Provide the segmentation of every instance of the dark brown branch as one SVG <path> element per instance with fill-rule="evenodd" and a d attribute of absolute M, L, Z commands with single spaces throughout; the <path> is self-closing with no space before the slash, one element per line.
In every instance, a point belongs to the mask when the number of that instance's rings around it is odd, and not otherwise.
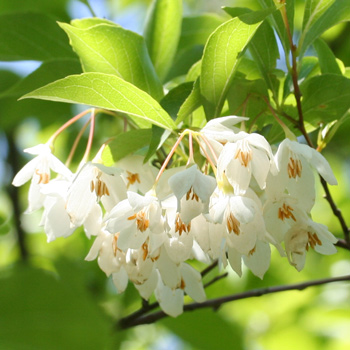
<path fill-rule="evenodd" d="M 21 226 L 20 219 L 22 211 L 20 207 L 19 188 L 15 187 L 10 184 L 8 188 L 8 192 L 11 198 L 12 203 L 13 207 L 13 218 L 14 226 L 16 230 L 17 234 L 17 240 L 21 258 L 22 261 L 27 261 L 28 257 L 28 252 L 26 242 L 26 235 Z M 19 163 L 18 154 L 14 140 L 13 135 L 8 135 L 8 144 L 9 148 L 8 157 L 8 161 L 11 167 L 14 174 L 18 172 L 20 167 Z"/>
<path fill-rule="evenodd" d="M 217 309 L 227 302 L 255 297 L 286 291 L 297 290 L 301 291 L 309 287 L 344 281 L 350 281 L 350 275 L 331 278 L 329 278 L 295 284 L 289 285 L 270 287 L 262 288 L 223 297 L 209 300 L 202 303 L 192 303 L 184 306 L 184 312 L 205 308 L 210 308 Z M 125 322 L 126 318 L 121 319 L 118 326 L 122 329 L 130 328 L 137 325 L 150 324 L 169 316 L 162 311 L 158 311 L 151 314 L 136 318 L 128 318 L 128 322 Z"/>

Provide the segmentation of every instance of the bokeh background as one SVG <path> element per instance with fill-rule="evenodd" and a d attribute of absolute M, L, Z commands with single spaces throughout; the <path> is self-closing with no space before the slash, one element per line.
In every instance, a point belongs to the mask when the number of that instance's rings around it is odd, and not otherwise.
<path fill-rule="evenodd" d="M 167 318 L 155 324 L 135 327 L 121 332 L 116 326 L 118 319 L 140 307 L 140 299 L 131 285 L 123 295 L 117 295 L 113 284 L 98 267 L 96 262 L 83 261 L 92 243 L 80 232 L 47 244 L 45 235 L 39 226 L 41 211 L 25 215 L 28 184 L 19 189 L 10 186 L 14 175 L 30 158 L 22 150 L 47 140 L 56 129 L 79 111 L 81 107 L 51 102 L 30 100 L 16 101 L 20 96 L 27 92 L 23 79 L 40 66 L 42 62 L 30 61 L 0 62 L 0 350 L 100 349 L 209 350 L 215 349 L 284 350 L 292 349 L 323 350 L 348 350 L 350 346 L 350 283 L 340 283 L 237 301 L 224 305 L 218 310 L 202 310 L 185 314 L 175 319 Z M 309 252 L 305 269 L 299 273 L 274 251 L 270 268 L 262 281 L 245 270 L 242 278 L 232 274 L 207 288 L 208 298 L 232 294 L 256 288 L 301 282 L 321 278 L 350 274 L 350 252 L 340 248 L 335 256 L 324 256 Z M 349 144 L 350 122 L 346 121 L 324 153 L 334 170 L 340 185 L 331 191 L 346 220 L 350 222 L 350 148 Z M 20 12 L 43 12 L 57 21 L 68 22 L 73 18 L 91 17 L 91 12 L 85 1 L 71 0 L 0 0 L 0 22 L 2 15 Z M 97 16 L 110 19 L 129 29 L 142 33 L 145 18 L 150 1 L 134 0 L 89 0 L 90 5 Z M 206 12 L 214 12 L 224 16 L 220 5 L 258 8 L 258 0 L 228 1 L 184 0 L 184 15 L 195 15 Z M 350 24 L 344 23 L 326 32 L 324 37 L 337 57 L 344 62 L 346 67 L 350 66 Z M 318 200 L 312 213 L 315 221 L 326 224 L 337 237 L 343 238 L 340 226 L 318 188 Z M 58 139 L 55 145 L 57 156 L 64 160 L 81 126 L 77 124 Z M 104 140 L 119 131 L 121 127 L 113 118 L 103 118 L 98 125 L 96 137 Z M 296 1 L 296 39 L 301 24 L 304 1 Z M 219 271 L 213 270 L 206 280 L 210 279 Z M 78 148 L 77 160 L 84 149 Z M 278 64 L 283 67 L 283 60 Z"/>

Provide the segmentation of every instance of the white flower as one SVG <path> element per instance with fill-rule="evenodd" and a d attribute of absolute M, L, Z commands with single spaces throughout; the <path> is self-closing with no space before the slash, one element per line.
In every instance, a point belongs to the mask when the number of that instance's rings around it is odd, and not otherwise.
<path fill-rule="evenodd" d="M 59 237 L 66 237 L 70 235 L 75 231 L 76 227 L 71 225 L 70 218 L 65 208 L 67 191 L 70 184 L 69 181 L 62 179 L 55 179 L 45 186 L 41 190 L 44 195 L 44 211 L 40 225 L 44 226 L 44 230 L 47 236 L 47 241 L 50 242 Z"/>
<path fill-rule="evenodd" d="M 126 184 L 127 189 L 130 191 L 136 192 L 140 191 L 142 194 L 146 194 L 152 187 L 156 178 L 157 173 L 157 169 L 149 164 L 144 162 L 144 157 L 137 155 L 132 155 L 122 159 L 116 163 L 116 167 L 122 170 L 121 175 Z"/>
<path fill-rule="evenodd" d="M 126 198 L 126 192 L 125 185 L 116 168 L 109 167 L 99 164 L 88 162 L 80 170 L 75 177 L 68 193 L 66 208 L 69 215 L 70 215 L 72 224 L 76 226 L 82 225 L 95 207 L 96 203 L 101 200 L 106 210 L 109 211 L 121 200 Z"/>
<path fill-rule="evenodd" d="M 139 249 L 149 238 L 148 249 L 151 254 L 162 244 L 165 238 L 164 223 L 164 219 L 162 215 L 162 209 L 157 198 L 150 194 L 142 196 L 134 192 L 127 191 L 128 198 L 119 203 L 111 211 L 106 217 L 107 229 L 111 232 L 119 232 L 120 236 L 118 242 L 118 246 L 125 252 L 128 248 L 135 249 Z"/>
<path fill-rule="evenodd" d="M 24 152 L 35 155 L 37 156 L 26 164 L 17 174 L 13 180 L 12 184 L 19 187 L 31 179 L 31 183 L 28 195 L 29 206 L 27 212 L 31 212 L 42 207 L 44 197 L 40 192 L 41 185 L 46 184 L 50 181 L 50 169 L 66 178 L 70 178 L 72 174 L 70 170 L 57 158 L 52 153 L 48 144 L 41 144 L 24 150 Z"/>
<path fill-rule="evenodd" d="M 334 245 L 337 241 L 337 240 L 328 230 L 326 226 L 314 222 L 309 218 L 305 216 L 305 218 L 292 226 L 285 236 L 285 247 L 288 259 L 291 265 L 293 265 L 298 271 L 302 270 L 305 264 L 306 253 L 310 247 L 319 253 L 326 255 L 334 254 L 337 251 Z"/>
<path fill-rule="evenodd" d="M 169 185 L 177 199 L 177 213 L 178 211 L 184 224 L 188 224 L 191 220 L 202 213 L 208 212 L 209 199 L 216 186 L 216 180 L 211 176 L 205 175 L 200 171 L 198 169 L 197 165 L 194 165 L 189 168 L 172 176 L 169 180 Z"/>
<path fill-rule="evenodd" d="M 120 272 L 121 267 L 125 264 L 126 257 L 125 253 L 118 248 L 118 234 L 112 234 L 102 229 L 96 238 L 85 260 L 90 261 L 96 259 L 98 256 L 98 263 L 101 269 L 101 270 L 105 272 L 107 276 L 111 275 L 112 273 L 116 273 Z"/>
<path fill-rule="evenodd" d="M 227 195 L 218 190 L 214 192 L 214 193 L 211 199 L 209 213 L 215 223 L 223 224 L 226 231 L 226 240 L 228 245 L 233 247 L 242 254 L 247 254 L 254 248 L 258 236 L 264 237 L 265 233 L 265 227 L 262 215 L 262 211 L 260 205 L 257 204 L 258 198 L 249 193 L 252 197 L 231 195 Z"/>
<path fill-rule="evenodd" d="M 303 177 L 305 172 L 308 172 L 310 166 L 316 170 L 330 185 L 336 185 L 337 181 L 327 160 L 317 151 L 307 145 L 302 144 L 285 138 L 281 143 L 275 156 L 276 160 L 277 166 L 280 171 L 284 169 L 287 170 L 288 176 L 296 180 Z M 306 162 L 302 162 L 304 158 Z"/>
<path fill-rule="evenodd" d="M 266 179 L 271 167 L 273 157 L 270 145 L 268 143 L 264 137 L 258 134 L 248 134 L 244 132 L 239 132 L 235 137 L 235 142 L 226 144 L 221 152 L 218 162 L 217 175 L 218 183 L 224 180 L 224 175 L 233 188 L 236 195 L 244 194 L 249 186 L 252 177 L 253 175 L 261 189 L 265 189 Z"/>
<path fill-rule="evenodd" d="M 156 262 L 159 273 L 158 284 L 155 293 L 156 298 L 164 312 L 174 317 L 176 317 L 183 312 L 183 304 L 184 292 L 186 292 L 191 298 L 197 302 L 203 302 L 206 298 L 205 292 L 202 283 L 201 274 L 188 264 L 184 263 L 178 265 L 173 263 L 166 255 L 166 251 L 162 250 L 160 257 Z"/>
<path fill-rule="evenodd" d="M 235 134 L 239 133 L 240 129 L 233 126 L 238 123 L 250 119 L 245 117 L 232 116 L 223 117 L 217 118 L 211 120 L 201 129 L 200 134 L 205 140 L 206 138 L 215 154 L 216 158 L 218 158 L 222 150 L 224 145 L 229 142 L 233 142 Z M 214 164 L 217 162 L 213 158 L 213 156 L 210 151 L 207 144 L 203 141 L 202 146 L 210 157 Z"/>

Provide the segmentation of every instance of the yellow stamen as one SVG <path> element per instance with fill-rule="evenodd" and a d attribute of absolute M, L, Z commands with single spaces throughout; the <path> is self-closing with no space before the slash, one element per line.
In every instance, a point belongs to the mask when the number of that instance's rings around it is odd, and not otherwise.
<path fill-rule="evenodd" d="M 187 225 L 183 223 L 182 219 L 180 217 L 179 213 L 177 213 L 175 223 L 175 232 L 179 232 L 180 237 L 182 234 L 182 232 L 186 232 L 186 233 L 190 232 L 191 228 L 191 222 L 187 224 Z"/>
<path fill-rule="evenodd" d="M 149 226 L 149 221 L 146 217 L 146 213 L 142 210 L 137 213 L 129 217 L 128 216 L 128 220 L 132 220 L 136 219 L 136 221 L 137 227 L 139 231 L 143 232 L 147 230 Z"/>
<path fill-rule="evenodd" d="M 284 221 L 285 218 L 290 219 L 288 218 L 292 218 L 292 220 L 296 221 L 296 219 L 292 212 L 294 210 L 293 208 L 289 206 L 284 203 L 282 207 L 278 209 L 278 218 Z"/>
<path fill-rule="evenodd" d="M 129 186 L 134 184 L 136 182 L 140 183 L 140 181 L 139 174 L 137 173 L 132 173 L 128 171 L 127 172 L 128 176 L 126 178 L 128 181 L 127 188 L 129 188 Z"/>
<path fill-rule="evenodd" d="M 235 217 L 231 211 L 230 213 L 226 219 L 226 224 L 228 232 L 230 233 L 234 232 L 237 235 L 241 234 L 240 233 L 240 223 Z"/>

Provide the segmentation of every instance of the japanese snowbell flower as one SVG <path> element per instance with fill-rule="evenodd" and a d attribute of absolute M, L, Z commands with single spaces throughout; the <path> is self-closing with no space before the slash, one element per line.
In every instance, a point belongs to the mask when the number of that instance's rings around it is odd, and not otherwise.
<path fill-rule="evenodd" d="M 158 200 L 159 199 L 148 192 L 144 197 L 134 192 L 128 191 L 127 194 L 127 198 L 116 205 L 106 217 L 107 230 L 111 232 L 121 232 L 118 241 L 118 246 L 125 252 L 128 248 L 135 249 L 139 249 L 149 238 L 149 243 L 146 244 L 150 246 L 148 250 L 150 254 L 161 245 L 165 239 L 164 232 L 164 219 L 162 215 L 162 209 Z"/>
<path fill-rule="evenodd" d="M 223 193 L 219 190 L 216 190 L 211 198 L 210 205 L 210 209 L 209 213 L 214 223 L 223 224 L 226 231 L 226 240 L 228 245 L 233 247 L 242 254 L 247 254 L 254 248 L 258 236 L 264 237 L 265 233 L 265 227 L 260 206 L 256 202 L 257 198 L 252 199 L 246 196 L 228 195 Z"/>
<path fill-rule="evenodd" d="M 182 171 L 177 173 L 170 178 L 168 182 L 170 187 L 177 199 L 177 211 L 180 215 L 182 221 L 186 225 L 194 218 L 200 214 L 208 212 L 209 199 L 216 186 L 216 181 L 212 176 L 204 175 L 198 168 L 196 164 Z"/>
<path fill-rule="evenodd" d="M 249 186 L 252 177 L 253 175 L 261 189 L 265 188 L 267 176 L 270 170 L 275 171 L 272 167 L 271 169 L 273 156 L 270 145 L 264 137 L 258 134 L 250 134 L 243 132 L 239 132 L 235 137 L 235 143 L 230 142 L 225 145 L 218 160 L 217 175 L 218 183 L 223 181 L 224 175 L 233 188 L 236 195 L 244 194 Z"/>
<path fill-rule="evenodd" d="M 293 265 L 298 271 L 302 270 L 305 264 L 306 253 L 310 247 L 319 253 L 326 255 L 335 254 L 337 251 L 334 245 L 338 240 L 328 231 L 327 227 L 321 224 L 313 222 L 311 219 L 305 216 L 305 218 L 291 227 L 285 236 L 285 248 L 288 259 L 291 265 Z"/>
<path fill-rule="evenodd" d="M 97 163 L 87 162 L 76 175 L 71 186 L 70 186 L 67 199 L 66 209 L 71 218 L 72 225 L 78 226 L 82 225 L 95 207 L 95 204 L 101 200 L 106 210 L 110 211 L 118 202 L 126 197 L 126 190 L 125 185 L 117 168 L 109 167 Z"/>
<path fill-rule="evenodd" d="M 16 175 L 12 183 L 15 186 L 20 186 L 22 185 L 31 179 L 31 184 L 29 189 L 28 198 L 29 206 L 26 212 L 31 212 L 42 207 L 44 197 L 40 192 L 40 186 L 49 183 L 50 179 L 50 169 L 66 178 L 71 177 L 72 173 L 61 161 L 52 154 L 50 146 L 47 144 L 38 144 L 40 145 L 25 149 L 24 152 L 34 155 L 36 155 L 36 157 L 27 163 Z"/>
<path fill-rule="evenodd" d="M 296 180 L 303 177 L 305 172 L 309 172 L 308 166 L 317 170 L 324 180 L 328 182 L 331 185 L 336 185 L 337 181 L 329 164 L 325 158 L 317 151 L 307 145 L 302 144 L 285 138 L 281 143 L 275 156 L 278 170 L 286 169 L 289 177 Z"/>
<path fill-rule="evenodd" d="M 71 225 L 70 218 L 65 208 L 67 191 L 70 185 L 70 181 L 63 179 L 55 179 L 41 189 L 42 194 L 44 194 L 44 209 L 40 225 L 44 226 L 44 230 L 47 236 L 47 241 L 50 242 L 59 237 L 66 237 L 70 235 L 75 231 L 76 227 Z"/>
<path fill-rule="evenodd" d="M 121 175 L 126 184 L 127 189 L 130 191 L 136 192 L 140 191 L 142 194 L 146 194 L 152 187 L 154 183 L 157 173 L 157 169 L 148 163 L 144 163 L 144 157 L 137 155 L 133 155 L 124 158 L 117 162 L 116 165 L 117 168 L 121 169 Z"/>
<path fill-rule="evenodd" d="M 238 123 L 250 119 L 245 117 L 232 116 L 223 117 L 217 118 L 211 120 L 201 129 L 200 134 L 208 140 L 214 152 L 216 157 L 218 158 L 224 146 L 228 142 L 233 142 L 235 133 L 236 135 L 241 130 L 233 126 Z M 208 147 L 204 142 L 202 145 L 209 155 L 212 156 L 210 150 L 209 152 Z M 211 160 L 216 163 L 215 159 Z"/>

